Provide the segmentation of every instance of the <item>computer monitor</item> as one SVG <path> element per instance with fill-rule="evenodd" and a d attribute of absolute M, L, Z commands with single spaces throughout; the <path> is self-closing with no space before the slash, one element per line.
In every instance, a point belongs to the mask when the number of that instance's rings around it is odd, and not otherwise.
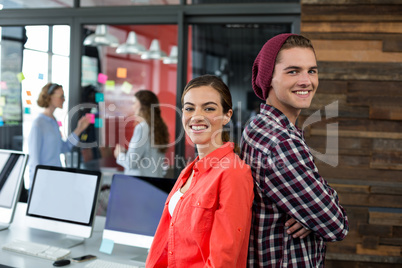
<path fill-rule="evenodd" d="M 23 177 L 28 158 L 27 154 L 21 152 L 1 149 L 0 152 L 0 230 L 7 229 L 12 222 L 14 216 L 15 208 L 16 208 L 23 183 Z"/>
<path fill-rule="evenodd" d="M 167 197 L 175 182 L 175 179 L 133 176 L 119 174 L 115 174 L 112 178 L 108 203 L 107 208 L 105 225 L 102 238 L 112 240 L 114 243 L 150 249 L 155 232 L 159 223 L 165 204 Z"/>
<path fill-rule="evenodd" d="M 29 227 L 63 234 L 64 235 L 60 241 L 55 241 L 55 245 L 67 248 L 77 245 L 83 242 L 92 235 L 92 231 L 96 214 L 97 199 L 101 181 L 101 172 L 95 171 L 39 165 L 36 168 L 31 190 L 28 201 L 26 216 L 26 222 Z"/>

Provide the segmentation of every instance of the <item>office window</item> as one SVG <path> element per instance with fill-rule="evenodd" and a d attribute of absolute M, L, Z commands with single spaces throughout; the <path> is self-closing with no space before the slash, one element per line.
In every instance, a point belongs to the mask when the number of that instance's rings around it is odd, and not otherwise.
<path fill-rule="evenodd" d="M 177 25 L 106 25 L 104 29 L 107 33 L 115 38 L 120 46 L 102 46 L 98 43 L 87 43 L 96 29 L 105 26 L 99 25 L 86 25 L 84 29 L 85 35 L 82 63 L 81 92 L 87 92 L 82 99 L 82 103 L 94 103 L 97 107 L 93 109 L 88 109 L 87 113 L 92 113 L 96 121 L 83 135 L 87 141 L 94 141 L 98 144 L 97 148 L 87 149 L 81 148 L 83 167 L 94 166 L 109 167 L 122 170 L 122 167 L 117 165 L 113 153 L 115 146 L 119 144 L 127 148 L 134 131 L 135 123 L 133 116 L 133 108 L 134 94 L 140 90 L 150 90 L 157 95 L 161 106 L 161 115 L 167 125 L 171 144 L 166 154 L 166 159 L 169 165 L 173 167 L 175 135 L 176 137 L 175 120 L 177 112 L 176 105 L 177 57 L 167 57 L 177 49 Z M 123 46 L 134 33 L 138 46 L 142 47 L 141 52 L 135 53 L 124 50 Z M 162 54 L 160 58 L 153 58 L 149 53 L 151 49 L 159 48 Z"/>
<path fill-rule="evenodd" d="M 59 121 L 62 138 L 65 139 L 69 135 L 68 130 L 69 122 L 68 118 L 69 90 L 69 52 L 70 34 L 69 36 L 70 27 L 65 25 L 55 26 L 25 26 L 27 41 L 23 49 L 22 66 L 22 73 L 25 78 L 21 81 L 22 91 L 21 89 L 23 120 L 23 150 L 28 152 L 28 146 L 27 141 L 33 120 L 41 113 L 45 110 L 37 105 L 37 100 L 43 86 L 50 82 L 58 83 L 63 86 L 65 101 L 62 109 L 57 108 L 54 113 L 55 118 Z"/>
<path fill-rule="evenodd" d="M 189 31 L 189 59 L 192 78 L 205 74 L 211 74 L 219 76 L 228 86 L 231 92 L 233 107 L 233 114 L 231 122 L 226 126 L 230 132 L 232 140 L 239 144 L 242 132 L 246 124 L 250 118 L 259 112 L 259 106 L 262 101 L 256 97 L 252 89 L 251 78 L 252 65 L 253 65 L 255 58 L 266 41 L 277 34 L 291 31 L 290 25 L 284 24 L 261 24 L 257 23 L 243 24 L 237 24 L 230 23 L 226 24 L 199 24 L 191 25 Z M 194 158 L 195 148 L 188 138 L 185 147 L 185 154 L 187 158 Z"/>

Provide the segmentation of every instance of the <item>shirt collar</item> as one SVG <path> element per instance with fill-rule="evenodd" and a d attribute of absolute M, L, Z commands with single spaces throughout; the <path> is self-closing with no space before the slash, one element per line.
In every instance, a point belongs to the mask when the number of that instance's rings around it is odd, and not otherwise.
<path fill-rule="evenodd" d="M 300 134 L 301 135 L 303 135 L 303 131 L 301 130 L 289 121 L 285 114 L 284 114 L 279 110 L 274 107 L 264 103 L 263 102 L 260 106 L 260 113 L 269 117 L 280 125 L 285 128 L 296 132 Z"/>
<path fill-rule="evenodd" d="M 195 172 L 197 170 L 201 173 L 205 172 L 206 171 L 211 168 L 215 168 L 219 167 L 219 163 L 221 159 L 231 152 L 235 151 L 234 150 L 234 143 L 232 142 L 226 142 L 220 147 L 216 149 L 201 159 L 200 160 L 198 155 L 195 160 L 191 163 L 183 170 L 182 174 L 190 173 L 194 168 Z"/>

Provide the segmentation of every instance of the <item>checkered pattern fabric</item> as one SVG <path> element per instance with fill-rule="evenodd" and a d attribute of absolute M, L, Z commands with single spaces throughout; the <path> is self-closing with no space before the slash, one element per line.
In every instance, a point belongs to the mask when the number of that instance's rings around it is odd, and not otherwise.
<path fill-rule="evenodd" d="M 248 262 L 249 267 L 323 267 L 325 258 L 326 242 L 342 240 L 348 234 L 348 222 L 346 214 L 339 202 L 337 194 L 319 174 L 301 131 L 292 124 L 285 115 L 278 110 L 266 104 L 262 104 L 260 114 L 255 117 L 246 128 L 243 134 L 241 145 L 241 156 L 246 163 L 250 165 L 255 182 L 255 197 L 253 207 L 253 220 L 250 240 Z M 313 232 L 304 239 L 294 238 L 286 233 L 285 222 L 292 217 Z"/>

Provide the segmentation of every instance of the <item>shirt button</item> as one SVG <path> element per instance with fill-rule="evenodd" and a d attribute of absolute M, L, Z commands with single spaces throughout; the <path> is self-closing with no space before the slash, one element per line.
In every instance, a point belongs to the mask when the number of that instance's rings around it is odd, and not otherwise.
<path fill-rule="evenodd" d="M 172 222 L 171 225 L 172 226 L 175 224 Z"/>
<path fill-rule="evenodd" d="M 200 202 L 197 202 L 197 206 L 200 206 Z"/>
<path fill-rule="evenodd" d="M 171 251 L 169 251 L 169 255 L 173 255 L 173 252 Z"/>

